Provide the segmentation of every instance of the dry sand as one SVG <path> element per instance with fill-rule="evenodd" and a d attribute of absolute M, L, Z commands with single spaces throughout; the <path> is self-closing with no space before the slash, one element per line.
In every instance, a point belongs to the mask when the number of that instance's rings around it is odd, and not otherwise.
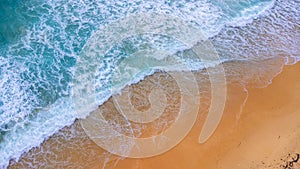
<path fill-rule="evenodd" d="M 74 125 L 65 128 L 38 147 L 23 155 L 19 162 L 11 161 L 10 168 L 29 168 L 39 166 L 43 168 L 77 168 L 80 166 L 83 168 L 102 168 L 105 163 L 105 168 L 129 169 L 133 168 L 148 169 L 252 169 L 288 169 L 287 164 L 291 166 L 290 169 L 300 169 L 300 160 L 296 162 L 297 153 L 300 153 L 300 63 L 292 66 L 285 66 L 283 72 L 275 78 L 273 80 L 272 84 L 265 88 L 256 89 L 251 87 L 252 83 L 248 83 L 248 92 L 246 92 L 240 84 L 233 82 L 228 85 L 228 89 L 227 102 L 222 120 L 215 133 L 208 141 L 201 145 L 197 141 L 205 118 L 208 105 L 205 104 L 209 98 L 210 94 L 204 92 L 205 97 L 201 100 L 201 107 L 196 123 L 186 138 L 174 148 L 167 152 L 161 155 L 149 158 L 141 159 L 122 159 L 108 153 L 99 147 L 85 135 L 77 120 Z M 206 85 L 199 85 L 204 91 L 208 90 Z M 275 75 L 279 70 L 275 70 L 270 76 Z M 109 107 L 109 103 L 105 104 Z"/>

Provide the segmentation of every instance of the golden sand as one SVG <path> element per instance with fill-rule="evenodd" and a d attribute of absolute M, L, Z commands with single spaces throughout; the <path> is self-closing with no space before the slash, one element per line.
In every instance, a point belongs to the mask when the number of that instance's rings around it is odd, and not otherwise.
<path fill-rule="evenodd" d="M 272 84 L 264 88 L 256 88 L 265 86 L 272 77 L 281 71 L 282 59 L 277 61 L 265 61 L 277 68 L 256 76 L 257 71 L 251 69 L 251 67 L 258 68 L 260 63 L 253 63 L 249 65 L 242 63 L 224 63 L 230 82 L 227 87 L 227 100 L 225 110 L 221 122 L 216 131 L 208 141 L 203 144 L 198 144 L 198 138 L 206 116 L 209 105 L 210 95 L 210 86 L 205 73 L 196 73 L 201 93 L 200 108 L 196 122 L 191 131 L 184 140 L 171 150 L 165 153 L 154 157 L 141 159 L 120 158 L 107 152 L 98 146 L 86 136 L 78 121 L 76 121 L 71 127 L 66 127 L 43 143 L 40 147 L 35 148 L 23 155 L 19 162 L 11 161 L 10 168 L 28 168 L 32 167 L 59 168 L 106 168 L 129 169 L 133 168 L 146 169 L 249 169 L 289 169 L 296 169 L 300 168 L 300 160 L 296 162 L 297 153 L 300 153 L 300 111 L 299 107 L 300 99 L 300 63 L 292 66 L 285 66 L 281 74 L 274 78 Z M 139 137 L 145 137 L 151 134 L 158 134 L 162 132 L 155 129 L 156 122 L 142 126 L 138 124 L 132 124 L 138 128 L 143 128 L 142 133 L 145 134 L 134 133 Z M 112 121 L 117 116 L 112 116 L 114 108 L 110 100 L 100 107 L 100 109 L 109 110 L 105 117 L 113 123 L 122 123 L 119 121 Z M 156 76 L 149 76 L 144 81 L 132 87 L 135 92 L 139 93 L 143 92 L 147 93 L 147 81 L 153 80 Z M 175 106 L 162 114 L 166 114 L 163 119 L 168 121 L 161 130 L 166 128 L 171 125 L 174 118 L 174 113 L 169 113 L 179 108 Z M 245 90 L 243 85 L 241 85 L 241 81 L 245 81 L 248 90 Z M 146 109 L 150 105 L 144 104 L 139 109 Z M 174 97 L 173 100 L 169 98 L 169 102 L 175 101 L 179 98 Z M 176 87 L 169 83 L 171 89 L 176 89 Z M 255 75 L 246 76 L 252 73 Z M 141 99 L 136 99 L 137 103 Z M 231 78 L 230 74 L 234 74 Z M 157 123 L 162 122 L 158 120 Z M 174 92 L 176 96 L 176 90 Z"/>

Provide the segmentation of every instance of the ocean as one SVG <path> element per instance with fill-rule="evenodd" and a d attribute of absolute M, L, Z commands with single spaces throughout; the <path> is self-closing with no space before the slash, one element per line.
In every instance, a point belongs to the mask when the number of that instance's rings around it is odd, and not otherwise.
<path fill-rule="evenodd" d="M 22 154 L 39 145 L 46 139 L 64 127 L 73 124 L 76 118 L 83 118 L 87 115 L 77 114 L 74 105 L 74 95 L 73 90 L 76 73 L 76 65 L 85 54 L 84 50 L 105 26 L 130 15 L 148 13 L 161 13 L 165 15 L 175 16 L 199 29 L 215 48 L 221 62 L 239 61 L 246 62 L 264 63 L 263 61 L 277 57 L 281 57 L 284 61 L 281 65 L 291 65 L 297 63 L 300 59 L 299 51 L 300 41 L 300 0 L 197 0 L 176 1 L 170 0 L 164 1 L 160 0 L 146 1 L 135 0 L 131 1 L 85 0 L 52 0 L 48 1 L 36 0 L 0 0 L 0 168 L 6 168 L 11 159 L 18 160 Z M 124 68 L 118 77 L 119 83 L 111 90 L 111 78 L 115 75 L 116 67 L 122 67 L 120 61 L 141 50 L 157 48 L 166 50 L 175 55 L 191 50 L 193 46 L 185 45 L 165 35 L 154 34 L 137 34 L 136 36 L 120 39 L 121 44 L 114 44 L 98 62 L 92 62 L 85 67 L 99 66 L 95 76 L 96 91 L 99 93 L 96 105 L 101 105 L 112 95 L 128 85 L 135 83 L 156 71 L 153 67 L 156 63 L 151 63 L 151 59 L 145 63 L 140 61 L 138 57 L 127 59 L 133 63 L 143 63 L 143 65 L 135 65 L 133 73 Z M 201 61 L 192 59 L 188 61 L 188 66 L 193 70 L 200 70 L 205 68 Z M 273 69 L 277 64 L 267 64 L 253 69 L 259 69 L 262 74 Z M 180 67 L 175 71 L 182 71 Z M 213 63 L 208 66 L 216 66 Z"/>

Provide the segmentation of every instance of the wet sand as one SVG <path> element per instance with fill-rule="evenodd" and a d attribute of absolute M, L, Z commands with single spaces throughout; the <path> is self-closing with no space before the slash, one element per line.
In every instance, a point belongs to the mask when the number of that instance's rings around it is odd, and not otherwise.
<path fill-rule="evenodd" d="M 35 148 L 23 155 L 19 162 L 11 161 L 10 168 L 30 168 L 34 167 L 47 168 L 110 168 L 125 169 L 129 168 L 150 169 L 193 169 L 197 168 L 212 169 L 284 169 L 286 165 L 290 165 L 292 169 L 296 169 L 300 168 L 300 161 L 294 162 L 300 150 L 300 111 L 299 107 L 300 99 L 300 63 L 292 66 L 285 66 L 282 73 L 273 79 L 272 84 L 264 88 L 256 88 L 265 86 L 271 77 L 277 74 L 281 71 L 281 67 L 282 59 L 277 61 L 269 61 L 273 64 L 278 64 L 277 68 L 271 71 L 267 71 L 264 75 L 256 76 L 257 72 L 251 69 L 251 67 L 258 67 L 257 62 L 255 66 L 242 63 L 226 63 L 228 78 L 229 80 L 226 106 L 222 120 L 215 133 L 208 141 L 203 144 L 198 144 L 198 138 L 206 116 L 209 105 L 210 95 L 210 88 L 205 73 L 196 73 L 201 93 L 200 109 L 196 122 L 191 131 L 183 141 L 171 150 L 158 156 L 142 159 L 137 159 L 121 158 L 111 154 L 100 148 L 86 136 L 78 121 L 76 121 L 71 127 L 66 127 L 43 143 L 40 147 Z M 107 101 L 100 109 L 113 110 L 110 104 L 111 101 Z M 149 124 L 150 130 L 142 130 L 148 134 L 157 134 L 154 127 Z M 172 121 L 163 127 L 167 128 L 172 123 L 173 116 L 165 116 L 166 120 Z M 244 90 L 244 86 L 239 83 L 244 80 L 248 83 L 242 83 L 246 85 L 248 90 Z M 134 91 L 140 91 L 144 87 L 139 88 L 139 83 Z M 247 75 L 252 73 L 255 74 L 249 79 Z M 169 113 L 176 110 L 176 107 L 165 113 Z M 147 103 L 139 109 L 147 108 Z M 152 79 L 150 75 L 145 81 Z M 168 86 L 173 89 L 177 86 Z M 108 114 L 107 119 L 112 118 Z M 235 74 L 231 78 L 230 74 Z M 235 71 L 232 67 L 236 67 Z"/>

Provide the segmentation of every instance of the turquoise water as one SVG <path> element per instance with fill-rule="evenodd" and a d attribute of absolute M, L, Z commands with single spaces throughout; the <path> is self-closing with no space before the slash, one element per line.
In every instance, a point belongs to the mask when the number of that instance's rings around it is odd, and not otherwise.
<path fill-rule="evenodd" d="M 5 168 L 11 158 L 17 159 L 22 153 L 39 144 L 45 139 L 63 127 L 72 124 L 78 116 L 75 112 L 72 102 L 72 89 L 73 70 L 77 60 L 80 56 L 81 51 L 87 41 L 97 30 L 105 25 L 130 14 L 148 12 L 160 12 L 174 15 L 192 24 L 201 30 L 211 40 L 219 53 L 221 61 L 239 60 L 250 61 L 271 58 L 277 53 L 286 58 L 288 64 L 294 64 L 299 58 L 299 34 L 300 2 L 296 0 L 289 1 L 253 0 L 234 0 L 168 1 L 145 1 L 135 0 L 130 2 L 124 1 L 80 1 L 52 0 L 48 1 L 32 0 L 6 1 L 0 0 L 0 132 L 0 168 Z M 137 51 L 147 47 L 167 49 L 174 53 L 187 49 L 187 48 L 167 37 L 150 35 L 126 39 L 121 44 L 116 44 L 99 63 L 98 92 L 105 91 L 106 84 L 120 60 Z M 140 79 L 150 72 L 142 65 L 138 70 Z M 103 103 L 112 93 L 104 93 L 98 104 Z M 198 60 L 191 64 L 196 70 L 203 68 Z M 137 79 L 125 78 L 124 84 L 133 83 Z M 281 46 L 271 46 L 275 43 L 280 42 Z"/>

